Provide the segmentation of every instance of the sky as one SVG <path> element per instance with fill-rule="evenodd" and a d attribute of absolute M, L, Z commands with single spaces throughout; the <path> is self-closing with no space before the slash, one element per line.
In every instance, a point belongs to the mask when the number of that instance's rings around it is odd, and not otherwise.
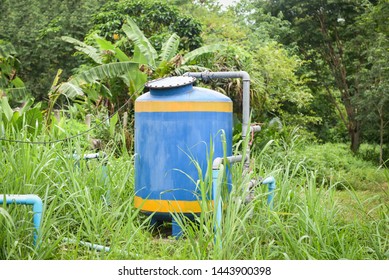
<path fill-rule="evenodd" d="M 226 6 L 230 5 L 234 2 L 238 0 L 218 0 L 218 2 L 224 6 Z"/>

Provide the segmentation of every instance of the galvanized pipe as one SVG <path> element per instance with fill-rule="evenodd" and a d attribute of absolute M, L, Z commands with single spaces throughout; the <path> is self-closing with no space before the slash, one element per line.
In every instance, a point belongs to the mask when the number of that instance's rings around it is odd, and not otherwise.
<path fill-rule="evenodd" d="M 33 194 L 25 195 L 8 195 L 0 194 L 0 204 L 6 203 L 7 205 L 11 204 L 32 205 L 34 214 L 33 215 L 33 222 L 35 230 L 34 233 L 34 245 L 37 245 L 37 240 L 40 230 L 41 219 L 43 207 L 42 199 L 38 196 Z"/>

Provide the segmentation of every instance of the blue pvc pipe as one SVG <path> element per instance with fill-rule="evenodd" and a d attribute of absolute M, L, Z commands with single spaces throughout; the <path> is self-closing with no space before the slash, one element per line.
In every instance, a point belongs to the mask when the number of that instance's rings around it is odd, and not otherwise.
<path fill-rule="evenodd" d="M 212 194 L 214 203 L 214 207 L 216 207 L 216 213 L 215 234 L 215 239 L 216 243 L 220 242 L 219 245 L 221 249 L 222 244 L 221 244 L 220 240 L 218 241 L 218 240 L 221 235 L 221 231 L 222 211 L 222 207 L 221 190 L 219 190 L 218 185 L 218 181 L 219 169 L 216 169 L 212 170 Z"/>
<path fill-rule="evenodd" d="M 272 210 L 273 206 L 273 204 L 274 192 L 276 188 L 276 182 L 274 177 L 271 176 L 266 178 L 262 181 L 262 184 L 266 184 L 268 185 L 268 189 L 269 193 L 268 195 L 267 202 L 269 206 Z"/>
<path fill-rule="evenodd" d="M 33 215 L 33 222 L 35 230 L 34 233 L 34 245 L 36 245 L 37 240 L 40 230 L 41 219 L 43 207 L 43 204 L 41 199 L 39 196 L 31 194 L 27 195 L 8 195 L 0 194 L 0 204 L 4 204 L 4 196 L 6 205 L 13 204 L 32 205 L 34 214 Z"/>

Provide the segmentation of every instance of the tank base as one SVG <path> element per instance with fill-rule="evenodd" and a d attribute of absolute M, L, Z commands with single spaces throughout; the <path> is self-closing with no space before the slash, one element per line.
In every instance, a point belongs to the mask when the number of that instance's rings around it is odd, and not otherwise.
<path fill-rule="evenodd" d="M 177 222 L 173 217 L 172 220 L 172 236 L 173 236 L 177 239 L 181 237 L 183 233 L 181 228 Z"/>
<path fill-rule="evenodd" d="M 142 211 L 143 214 L 148 215 L 153 215 L 150 219 L 150 227 L 152 228 L 156 228 L 162 225 L 163 222 L 170 222 L 171 224 L 171 236 L 175 237 L 176 239 L 180 238 L 183 234 L 183 230 L 180 225 L 176 220 L 171 214 L 160 213 L 156 214 L 157 213 L 151 213 L 146 211 Z M 193 214 L 184 214 L 187 218 L 193 219 Z"/>

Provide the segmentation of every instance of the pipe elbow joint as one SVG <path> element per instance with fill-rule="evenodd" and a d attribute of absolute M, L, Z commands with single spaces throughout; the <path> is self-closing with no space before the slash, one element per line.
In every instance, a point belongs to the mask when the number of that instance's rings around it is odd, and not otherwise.
<path fill-rule="evenodd" d="M 250 81 L 250 75 L 245 71 L 240 71 L 241 76 L 243 81 Z"/>
<path fill-rule="evenodd" d="M 43 204 L 42 200 L 39 196 L 35 195 L 30 195 L 29 198 L 29 200 L 33 206 L 33 209 L 34 213 L 42 213 L 43 209 Z"/>
<path fill-rule="evenodd" d="M 268 185 L 269 191 L 274 191 L 276 187 L 275 180 L 276 179 L 272 176 L 265 178 L 262 182 L 262 184 L 266 184 Z"/>
<path fill-rule="evenodd" d="M 272 176 L 268 176 L 270 177 L 266 177 L 262 182 L 262 184 L 268 184 L 275 183 L 275 178 Z"/>
<path fill-rule="evenodd" d="M 212 169 L 214 170 L 218 170 L 220 166 L 223 162 L 223 158 L 219 157 L 215 158 L 212 164 Z"/>

